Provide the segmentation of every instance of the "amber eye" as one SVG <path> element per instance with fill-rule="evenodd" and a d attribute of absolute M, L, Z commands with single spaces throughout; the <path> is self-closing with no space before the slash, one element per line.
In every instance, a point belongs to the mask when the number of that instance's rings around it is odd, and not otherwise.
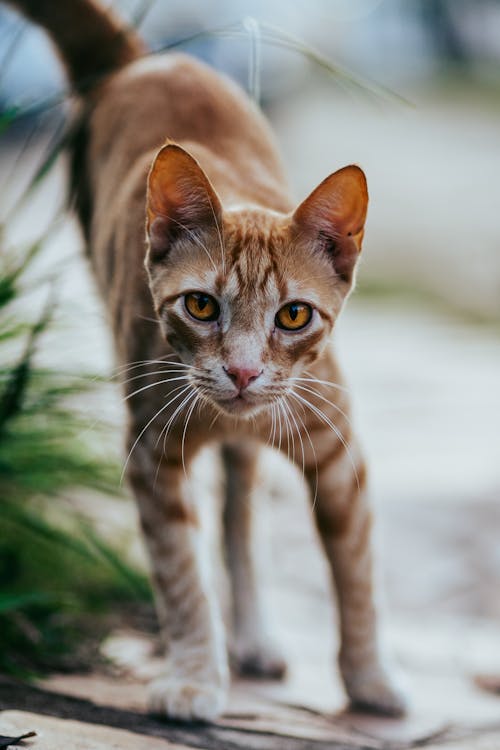
<path fill-rule="evenodd" d="M 305 327 L 310 321 L 312 317 L 312 308 L 308 305 L 298 301 L 296 302 L 291 302 L 280 309 L 277 314 L 275 320 L 277 326 L 282 329 L 295 331 Z"/>
<path fill-rule="evenodd" d="M 197 320 L 205 322 L 215 321 L 219 317 L 220 311 L 217 301 L 209 295 L 202 292 L 193 292 L 185 295 L 184 299 L 186 308 L 190 315 Z"/>

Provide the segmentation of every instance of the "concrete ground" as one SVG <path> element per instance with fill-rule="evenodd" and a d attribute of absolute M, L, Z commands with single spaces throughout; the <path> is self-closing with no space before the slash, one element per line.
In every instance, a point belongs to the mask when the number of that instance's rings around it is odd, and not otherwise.
<path fill-rule="evenodd" d="M 472 325 L 423 304 L 412 306 L 377 298 L 370 301 L 354 295 L 339 325 L 337 344 L 352 393 L 355 418 L 369 461 L 377 527 L 377 557 L 384 596 L 384 633 L 408 685 L 412 708 L 408 719 L 392 722 L 342 713 L 344 699 L 334 667 L 336 640 L 326 571 L 311 524 L 300 479 L 269 455 L 265 460 L 272 477 L 269 500 L 262 499 L 261 523 L 269 554 L 262 571 L 276 634 L 290 655 L 290 676 L 284 685 L 236 683 L 227 715 L 214 730 L 183 734 L 144 718 L 144 681 L 156 665 L 143 634 L 116 632 L 106 647 L 116 662 L 116 676 L 54 676 L 41 687 L 95 702 L 104 712 L 92 705 L 0 683 L 0 735 L 36 730 L 35 749 L 140 747 L 273 748 L 351 747 L 368 748 L 444 747 L 468 750 L 500 747 L 500 698 L 478 686 L 476 677 L 500 675 L 500 508 L 500 443 L 497 430 L 500 418 L 500 336 L 494 327 Z M 492 262 L 495 230 L 491 211 L 486 211 L 481 225 L 482 198 L 455 179 L 460 170 L 454 158 L 458 144 L 469 135 L 478 144 L 479 162 L 467 151 L 470 178 L 488 161 L 488 178 L 497 173 L 491 145 L 498 132 L 487 117 L 478 131 L 473 109 L 467 119 L 453 119 L 454 106 L 441 103 L 430 116 L 426 109 L 398 117 L 398 124 L 366 122 L 353 128 L 353 118 L 333 112 L 314 131 L 315 150 L 311 145 L 313 121 L 302 118 L 328 104 L 323 93 L 313 90 L 302 101 L 274 113 L 298 194 L 305 193 L 331 169 L 351 160 L 376 165 L 372 226 L 376 272 L 391 271 L 401 237 L 409 238 L 396 277 L 405 266 L 410 279 L 438 278 L 431 265 L 435 258 L 445 294 L 454 300 L 465 289 L 468 308 L 487 313 L 496 310 L 497 265 Z M 45 358 L 53 364 L 109 372 L 112 366 L 109 338 L 84 265 L 74 254 L 75 232 L 66 226 L 55 240 L 50 254 L 56 264 L 68 252 L 60 293 L 62 326 L 47 339 Z M 116 508 L 99 506 L 114 534 L 137 539 L 133 503 Z M 473 264 L 477 287 L 467 283 L 467 205 L 484 233 L 476 249 L 483 261 Z M 122 423 L 121 405 L 115 389 L 104 389 L 97 403 L 88 403 L 91 422 L 98 413 Z M 396 142 L 400 172 L 380 166 Z M 446 233 L 452 225 L 465 238 L 461 244 L 446 243 Z M 455 184 L 453 209 L 442 218 L 439 207 L 449 208 L 446 187 Z M 427 181 L 433 152 L 444 155 L 439 168 Z M 329 141 L 329 128 L 336 118 L 341 149 Z M 408 218 L 418 212 L 427 218 L 408 229 Z M 366 272 L 371 275 L 370 238 L 368 233 Z M 47 202 L 47 192 L 37 199 L 40 215 Z M 376 139 L 354 148 L 369 131 Z M 133 543 L 134 555 L 142 556 L 139 542 Z M 410 176 L 402 189 L 401 170 Z M 451 251 L 456 250 L 461 261 L 454 264 Z M 18 230 L 26 231 L 26 222 L 20 219 Z"/>
<path fill-rule="evenodd" d="M 285 684 L 235 683 L 229 709 L 211 740 L 202 735 L 186 736 L 175 747 L 222 747 L 232 736 L 233 747 L 274 747 L 269 737 L 281 737 L 279 747 L 294 747 L 291 737 L 326 743 L 325 747 L 401 748 L 406 747 L 495 748 L 500 746 L 500 698 L 478 686 L 476 677 L 500 675 L 500 599 L 499 595 L 500 471 L 498 435 L 500 344 L 497 334 L 430 311 L 353 298 L 339 324 L 337 345 L 351 389 L 359 431 L 370 461 L 377 526 L 377 556 L 385 602 L 383 610 L 385 640 L 397 659 L 413 706 L 406 720 L 390 721 L 343 713 L 344 698 L 334 666 L 336 638 L 326 570 L 312 526 L 299 474 L 287 471 L 283 461 L 269 454 L 263 460 L 271 480 L 260 500 L 263 554 L 262 575 L 276 636 L 290 656 L 290 674 Z M 125 711 L 145 711 L 145 682 L 159 665 L 150 654 L 153 645 L 141 633 L 117 632 L 104 647 L 116 663 L 117 676 L 53 676 L 42 687 Z M 61 714 L 57 698 L 47 698 L 37 715 L 8 709 L 0 717 L 1 734 L 33 730 L 43 733 L 34 745 L 41 750 L 59 748 L 129 747 L 136 741 L 122 729 L 135 730 L 131 717 L 103 714 L 99 720 L 76 705 Z M 105 337 L 98 315 L 85 321 L 77 314 L 64 333 L 68 347 L 77 339 L 83 356 L 105 363 Z M 128 538 L 136 531 L 133 504 L 106 512 L 101 503 L 95 513 L 109 532 Z M 141 746 L 159 748 L 172 733 L 141 718 Z M 107 391 L 102 406 L 120 422 L 121 409 L 117 395 Z M 7 700 L 12 690 L 0 687 L 2 706 L 20 710 L 21 704 Z M 206 467 L 201 459 L 198 469 L 201 478 Z M 23 710 L 31 710 L 29 695 Z"/>

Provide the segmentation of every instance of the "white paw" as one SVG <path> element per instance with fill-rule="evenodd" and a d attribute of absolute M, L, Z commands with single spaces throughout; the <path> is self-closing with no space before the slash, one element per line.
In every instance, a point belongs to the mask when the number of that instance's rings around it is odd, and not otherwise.
<path fill-rule="evenodd" d="M 149 707 L 152 713 L 183 721 L 213 721 L 220 716 L 226 706 L 227 690 L 219 685 L 173 677 L 165 676 L 154 681 L 150 686 Z"/>
<path fill-rule="evenodd" d="M 346 691 L 351 701 L 351 705 L 355 709 L 392 717 L 400 717 L 406 714 L 407 708 L 407 699 L 404 691 L 383 667 L 377 666 L 350 672 L 344 671 L 343 675 Z"/>
<path fill-rule="evenodd" d="M 279 680 L 285 676 L 287 669 L 287 662 L 277 646 L 269 641 L 262 643 L 244 643 L 236 644 L 231 651 L 231 659 L 237 672 L 243 676 L 259 678 Z"/>

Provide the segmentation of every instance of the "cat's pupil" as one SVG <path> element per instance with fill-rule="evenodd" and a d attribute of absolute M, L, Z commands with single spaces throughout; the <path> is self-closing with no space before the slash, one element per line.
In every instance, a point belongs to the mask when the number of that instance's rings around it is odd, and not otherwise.
<path fill-rule="evenodd" d="M 200 311 L 203 311 L 206 306 L 207 306 L 208 302 L 208 297 L 203 295 L 199 295 L 197 300 Z"/>
<path fill-rule="evenodd" d="M 291 304 L 289 308 L 289 312 L 290 318 L 294 321 L 295 321 L 298 315 L 299 309 L 298 311 L 298 306 L 294 304 Z"/>

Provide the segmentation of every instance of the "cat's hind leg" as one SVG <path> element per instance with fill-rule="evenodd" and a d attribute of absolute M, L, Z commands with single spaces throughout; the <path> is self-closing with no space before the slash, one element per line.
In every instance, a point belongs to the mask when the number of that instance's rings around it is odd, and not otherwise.
<path fill-rule="evenodd" d="M 286 671 L 286 663 L 275 642 L 269 637 L 261 595 L 259 589 L 254 558 L 254 549 L 257 541 L 253 537 L 253 494 L 255 483 L 259 448 L 256 443 L 223 445 L 222 454 L 226 477 L 226 488 L 223 520 L 227 563 L 231 586 L 232 612 L 232 637 L 230 643 L 231 658 L 237 671 L 248 676 L 277 679 L 282 678 Z"/>
<path fill-rule="evenodd" d="M 160 625 L 166 648 L 166 666 L 162 676 L 152 683 L 150 697 L 150 708 L 155 713 L 181 720 L 213 720 L 222 713 L 226 702 L 229 678 L 224 630 L 215 590 L 205 575 L 199 548 L 198 516 L 190 494 L 189 480 L 184 471 L 181 458 L 167 460 L 154 454 L 153 447 L 145 441 L 135 447 L 128 465 L 128 476 L 137 500 L 140 519 L 150 559 Z M 189 467 L 189 455 L 184 457 Z"/>

